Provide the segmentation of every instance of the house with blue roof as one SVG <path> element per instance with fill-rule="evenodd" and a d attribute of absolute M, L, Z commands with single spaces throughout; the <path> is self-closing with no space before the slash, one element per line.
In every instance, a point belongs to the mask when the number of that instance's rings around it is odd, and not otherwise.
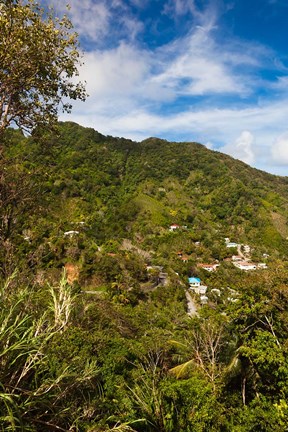
<path fill-rule="evenodd" d="M 188 278 L 188 282 L 190 286 L 190 288 L 200 287 L 199 286 L 201 285 L 201 281 L 200 278 L 194 277 L 190 277 Z"/>
<path fill-rule="evenodd" d="M 201 281 L 200 278 L 194 277 L 189 277 L 188 279 L 189 285 L 189 289 L 193 291 L 196 294 L 201 295 L 205 295 L 207 290 L 207 286 L 201 285 Z"/>

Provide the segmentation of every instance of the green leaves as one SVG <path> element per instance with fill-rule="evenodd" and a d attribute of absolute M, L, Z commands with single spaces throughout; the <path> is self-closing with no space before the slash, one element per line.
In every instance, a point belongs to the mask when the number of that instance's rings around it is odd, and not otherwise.
<path fill-rule="evenodd" d="M 81 375 L 77 362 L 73 356 L 68 365 L 59 363 L 56 368 L 50 350 L 53 340 L 60 336 L 63 337 L 70 318 L 73 306 L 73 298 L 63 276 L 59 286 L 59 291 L 55 288 L 50 290 L 52 296 L 53 314 L 43 308 L 41 312 L 37 317 L 37 311 L 41 306 L 35 306 L 35 310 L 28 311 L 31 307 L 30 302 L 32 293 L 25 289 L 11 290 L 8 283 L 2 290 L 0 316 L 0 430 L 35 430 L 33 425 L 50 425 L 60 431 L 62 426 L 69 428 L 78 423 L 78 417 L 83 416 L 83 412 L 74 405 L 75 395 L 82 392 L 83 405 L 86 398 L 85 392 L 88 387 L 94 389 L 99 372 L 95 359 L 88 358 L 81 362 Z"/>
<path fill-rule="evenodd" d="M 31 0 L 27 3 L 15 1 L 1 0 L 0 26 L 0 133 L 10 125 L 14 124 L 30 133 L 36 126 L 51 124 L 56 121 L 58 107 L 63 98 L 77 99 L 84 100 L 86 95 L 84 87 L 81 83 L 74 83 L 72 78 L 78 75 L 77 67 L 80 63 L 76 33 L 71 32 L 72 24 L 65 15 L 61 20 L 53 17 L 52 12 L 45 12 L 36 1 Z M 62 110 L 68 112 L 72 109 L 70 102 L 63 102 Z"/>

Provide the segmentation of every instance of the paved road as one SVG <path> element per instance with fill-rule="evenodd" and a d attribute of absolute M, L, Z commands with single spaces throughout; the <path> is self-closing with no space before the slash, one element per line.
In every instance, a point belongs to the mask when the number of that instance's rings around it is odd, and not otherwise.
<path fill-rule="evenodd" d="M 197 315 L 197 307 L 195 302 L 188 290 L 186 290 L 185 293 L 187 301 L 187 306 L 188 312 L 187 312 L 189 316 L 193 316 Z"/>

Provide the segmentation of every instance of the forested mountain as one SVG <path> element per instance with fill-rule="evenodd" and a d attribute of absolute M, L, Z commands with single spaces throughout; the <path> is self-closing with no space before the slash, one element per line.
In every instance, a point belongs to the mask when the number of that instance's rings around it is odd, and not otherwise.
<path fill-rule="evenodd" d="M 69 122 L 59 123 L 56 131 L 49 133 L 38 130 L 29 138 L 10 128 L 6 134 L 1 155 L 0 198 L 1 209 L 0 250 L 2 292 L 0 351 L 1 360 L 0 423 L 3 430 L 51 431 L 192 431 L 285 431 L 288 418 L 288 330 L 287 301 L 288 178 L 272 176 L 197 143 L 175 143 L 153 138 L 139 142 L 102 135 L 94 130 Z M 204 298 L 188 287 L 188 277 L 199 279 L 207 288 Z M 197 311 L 188 315 L 187 301 L 190 297 Z"/>
<path fill-rule="evenodd" d="M 153 137 L 138 144 L 122 138 L 105 137 L 91 129 L 86 129 L 73 123 L 59 124 L 58 134 L 36 138 L 24 138 L 11 131 L 14 138 L 7 151 L 11 166 L 5 170 L 18 190 L 19 216 L 9 215 L 9 238 L 17 236 L 20 242 L 24 230 L 29 230 L 31 250 L 34 254 L 38 245 L 49 244 L 52 250 L 55 243 L 62 243 L 62 253 L 51 259 L 64 260 L 70 257 L 65 252 L 64 231 L 80 230 L 83 241 L 100 246 L 113 239 L 119 243 L 126 238 L 161 255 L 170 239 L 169 226 L 175 224 L 187 227 L 189 232 L 183 236 L 182 243 L 201 240 L 212 249 L 222 245 L 226 236 L 240 243 L 251 242 L 259 249 L 285 255 L 288 232 L 287 222 L 288 214 L 288 179 L 274 176 L 254 169 L 221 153 L 214 152 L 197 143 L 170 143 Z M 24 218 L 20 225 L 18 218 Z M 15 201 L 12 191 L 10 198 Z M 13 225 L 17 218 L 14 231 Z M 9 191 L 7 198 L 9 205 Z"/>

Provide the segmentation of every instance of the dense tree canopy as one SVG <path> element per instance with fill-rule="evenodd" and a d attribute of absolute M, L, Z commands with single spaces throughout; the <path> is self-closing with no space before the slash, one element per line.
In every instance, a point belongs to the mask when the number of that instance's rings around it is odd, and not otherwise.
<path fill-rule="evenodd" d="M 43 9 L 33 0 L 24 1 L 20 0 L 0 0 L 0 133 L 10 125 L 15 124 L 19 127 L 29 132 L 37 125 L 51 124 L 56 119 L 59 106 L 61 103 L 63 111 L 70 111 L 71 107 L 69 99 L 85 99 L 85 91 L 83 85 L 71 80 L 74 76 L 78 75 L 79 57 L 77 35 L 73 32 L 71 23 L 65 15 L 62 19 L 54 18 L 53 14 Z"/>

